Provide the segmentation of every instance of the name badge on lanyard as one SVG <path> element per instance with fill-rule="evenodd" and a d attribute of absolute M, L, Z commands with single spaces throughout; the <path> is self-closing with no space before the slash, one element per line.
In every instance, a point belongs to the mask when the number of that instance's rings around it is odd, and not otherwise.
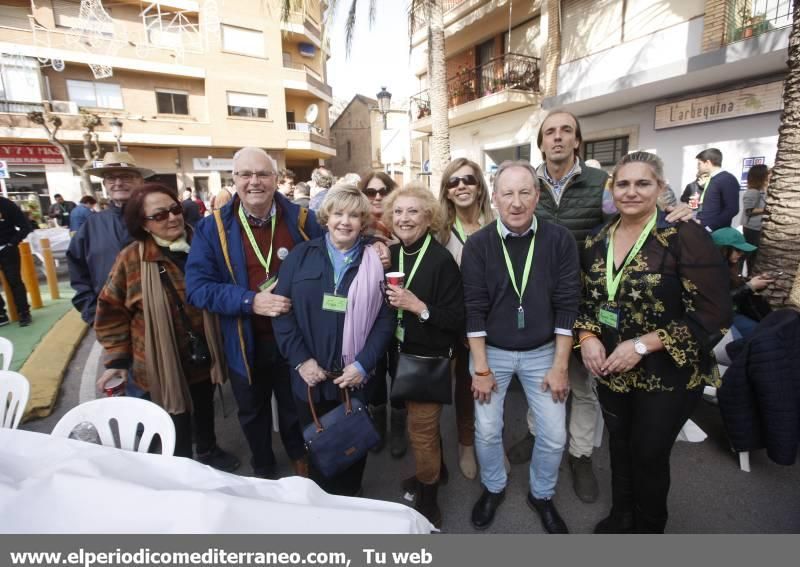
<path fill-rule="evenodd" d="M 401 322 L 398 322 L 397 326 L 396 327 L 394 335 L 397 340 L 401 343 L 404 342 L 404 327 L 403 327 Z"/>
<path fill-rule="evenodd" d="M 608 304 L 603 304 L 598 311 L 598 318 L 601 324 L 605 325 L 616 330 L 619 328 L 619 309 Z"/>
<path fill-rule="evenodd" d="M 259 291 L 263 291 L 267 289 L 271 286 L 277 281 L 277 277 L 270 277 L 267 273 L 267 278 L 261 283 L 258 286 Z"/>
<path fill-rule="evenodd" d="M 344 296 L 339 296 L 334 294 L 326 293 L 323 295 L 322 310 L 340 313 L 345 313 L 348 305 L 348 298 Z"/>

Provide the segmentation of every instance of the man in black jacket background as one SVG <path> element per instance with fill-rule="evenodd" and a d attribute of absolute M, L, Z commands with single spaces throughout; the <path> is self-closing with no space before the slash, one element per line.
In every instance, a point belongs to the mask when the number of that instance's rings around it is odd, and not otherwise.
<path fill-rule="evenodd" d="M 20 254 L 17 245 L 33 230 L 21 209 L 12 201 L 4 197 L 0 197 L 0 268 L 5 276 L 11 290 L 19 315 L 19 324 L 23 327 L 32 323 L 26 289 L 22 281 L 20 271 Z M 7 325 L 9 321 L 2 296 L 0 294 L 0 326 Z"/>

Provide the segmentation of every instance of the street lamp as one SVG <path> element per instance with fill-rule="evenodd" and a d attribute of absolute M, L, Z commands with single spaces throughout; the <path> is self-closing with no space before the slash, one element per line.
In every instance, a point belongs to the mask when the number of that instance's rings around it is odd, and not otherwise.
<path fill-rule="evenodd" d="M 378 101 L 378 110 L 383 118 L 383 128 L 384 130 L 388 128 L 387 123 L 387 114 L 389 113 L 392 94 L 388 92 L 386 87 L 381 87 L 381 91 L 377 93 L 376 97 Z"/>
<path fill-rule="evenodd" d="M 119 119 L 115 117 L 110 121 L 110 125 L 112 134 L 116 141 L 116 149 L 119 153 L 121 150 L 120 140 L 122 136 L 122 131 L 123 123 Z"/>

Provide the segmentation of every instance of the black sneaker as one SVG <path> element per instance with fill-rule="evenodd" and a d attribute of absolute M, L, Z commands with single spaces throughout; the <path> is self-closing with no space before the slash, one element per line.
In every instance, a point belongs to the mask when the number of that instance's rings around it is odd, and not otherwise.
<path fill-rule="evenodd" d="M 208 452 L 204 454 L 199 454 L 196 456 L 196 460 L 201 463 L 225 472 L 234 472 L 240 465 L 239 459 L 216 446 Z"/>
<path fill-rule="evenodd" d="M 0 313 L 0 327 L 5 326 L 9 324 L 9 319 L 7 314 L 6 313 L 2 313 L 1 315 Z"/>
<path fill-rule="evenodd" d="M 21 314 L 19 320 L 19 325 L 20 327 L 24 327 L 28 326 L 32 324 L 32 318 L 29 312 L 24 314 Z"/>

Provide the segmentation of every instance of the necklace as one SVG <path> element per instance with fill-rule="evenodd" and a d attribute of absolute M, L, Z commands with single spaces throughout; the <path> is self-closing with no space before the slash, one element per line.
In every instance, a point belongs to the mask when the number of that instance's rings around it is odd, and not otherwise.
<path fill-rule="evenodd" d="M 407 256 L 414 256 L 418 254 L 423 249 L 421 248 L 414 252 L 409 252 L 404 249 L 403 250 L 403 254 Z"/>

